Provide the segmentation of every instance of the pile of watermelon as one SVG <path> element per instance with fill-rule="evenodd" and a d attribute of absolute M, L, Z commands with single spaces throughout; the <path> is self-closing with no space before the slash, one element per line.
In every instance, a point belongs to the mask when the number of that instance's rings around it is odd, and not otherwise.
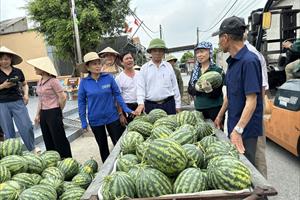
<path fill-rule="evenodd" d="M 92 158 L 81 164 L 72 158 L 66 158 L 62 160 L 59 153 L 55 151 L 45 151 L 40 155 L 36 155 L 30 152 L 23 152 L 20 139 L 6 139 L 0 146 L 0 199 L 7 200 L 58 200 L 79 200 L 92 181 L 98 169 L 98 163 Z"/>
<path fill-rule="evenodd" d="M 101 189 L 101 193 L 104 200 L 116 199 L 157 197 L 163 195 L 172 194 L 201 192 L 201 191 L 218 189 L 231 191 L 235 191 L 250 188 L 251 184 L 251 178 L 249 169 L 239 160 L 239 155 L 235 147 L 229 142 L 219 140 L 214 134 L 214 130 L 212 126 L 204 121 L 202 113 L 197 111 L 183 111 L 175 115 L 168 115 L 163 110 L 155 109 L 148 114 L 138 117 L 128 125 L 128 129 L 121 139 L 121 152 L 116 162 L 116 171 L 105 177 Z"/>

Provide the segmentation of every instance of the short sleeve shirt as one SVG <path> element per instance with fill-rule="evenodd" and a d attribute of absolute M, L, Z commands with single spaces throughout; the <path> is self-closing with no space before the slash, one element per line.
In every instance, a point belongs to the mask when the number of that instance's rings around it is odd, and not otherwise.
<path fill-rule="evenodd" d="M 261 94 L 262 86 L 262 71 L 260 63 L 257 57 L 254 53 L 250 52 L 245 45 L 236 55 L 235 57 L 231 57 L 227 58 L 228 68 L 225 79 L 227 89 L 228 107 L 228 131 L 230 134 L 240 119 L 246 102 L 246 95 L 255 93 L 257 96 L 257 104 L 254 112 L 250 120 L 244 129 L 243 135 L 243 139 L 257 137 L 262 135 L 262 123 L 263 111 L 262 92 Z"/>
<path fill-rule="evenodd" d="M 10 102 L 15 101 L 22 99 L 22 96 L 19 84 L 16 84 L 16 85 L 10 88 L 1 89 L 0 92 L 0 103 Z M 11 73 L 7 75 L 8 74 L 4 73 L 0 68 L 0 85 L 8 79 L 18 77 L 20 83 L 24 82 L 25 80 L 24 74 L 23 73 L 20 69 L 13 67 Z"/>
<path fill-rule="evenodd" d="M 42 110 L 46 110 L 55 108 L 59 107 L 58 93 L 63 92 L 63 88 L 61 84 L 58 79 L 54 78 L 51 78 L 47 80 L 42 82 L 40 80 L 38 83 L 36 90 L 39 97 L 39 100 L 41 107 Z"/>

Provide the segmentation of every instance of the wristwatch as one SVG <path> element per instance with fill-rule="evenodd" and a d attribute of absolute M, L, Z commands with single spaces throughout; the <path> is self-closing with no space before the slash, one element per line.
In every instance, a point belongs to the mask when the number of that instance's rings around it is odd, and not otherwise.
<path fill-rule="evenodd" d="M 237 126 L 236 125 L 234 129 L 238 134 L 242 135 L 242 134 L 244 130 L 242 127 Z"/>

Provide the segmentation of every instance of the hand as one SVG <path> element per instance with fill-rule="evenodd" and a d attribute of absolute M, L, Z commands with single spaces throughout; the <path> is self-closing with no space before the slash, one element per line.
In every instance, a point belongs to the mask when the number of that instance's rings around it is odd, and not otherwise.
<path fill-rule="evenodd" d="M 35 119 L 34 120 L 35 125 L 38 125 L 40 122 L 40 115 L 36 115 Z"/>
<path fill-rule="evenodd" d="M 219 129 L 223 129 L 223 121 L 221 117 L 217 116 L 214 121 L 214 125 Z"/>
<path fill-rule="evenodd" d="M 27 105 L 29 100 L 29 99 L 28 95 L 24 95 L 23 98 L 24 104 Z"/>
<path fill-rule="evenodd" d="M 120 114 L 120 122 L 123 127 L 125 127 L 127 124 L 127 120 L 125 116 L 123 115 L 125 114 Z"/>
<path fill-rule="evenodd" d="M 180 108 L 176 108 L 176 113 L 178 113 L 182 110 Z"/>
<path fill-rule="evenodd" d="M 201 84 L 202 91 L 203 89 L 205 93 L 209 93 L 213 91 L 212 87 L 210 83 L 211 82 L 205 81 Z"/>
<path fill-rule="evenodd" d="M 0 85 L 1 87 L 1 89 L 7 89 L 12 87 L 16 85 L 16 83 L 10 82 L 7 80 L 5 81 Z"/>
<path fill-rule="evenodd" d="M 234 130 L 233 130 L 230 136 L 230 139 L 232 143 L 233 144 L 235 145 L 239 153 L 243 154 L 245 151 L 244 144 L 243 146 L 242 136 L 239 134 Z"/>
<path fill-rule="evenodd" d="M 290 49 L 292 45 L 293 44 L 289 41 L 285 41 L 282 43 L 282 47 L 288 49 Z"/>
<path fill-rule="evenodd" d="M 137 116 L 141 115 L 141 114 L 144 110 L 144 105 L 142 104 L 140 104 L 133 113 L 133 114 Z"/>

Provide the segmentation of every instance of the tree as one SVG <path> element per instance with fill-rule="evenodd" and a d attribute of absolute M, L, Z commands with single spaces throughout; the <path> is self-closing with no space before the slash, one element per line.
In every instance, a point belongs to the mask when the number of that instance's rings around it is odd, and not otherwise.
<path fill-rule="evenodd" d="M 99 45 L 103 36 L 112 36 L 120 34 L 123 30 L 125 19 L 129 12 L 129 4 L 130 0 L 76 0 L 76 9 L 82 54 L 84 54 L 90 51 L 95 51 Z M 63 60 L 75 63 L 75 47 L 73 25 L 71 14 L 71 5 L 70 1 L 64 0 L 30 0 L 26 7 L 30 17 L 36 24 L 36 30 L 44 35 L 46 41 L 49 45 L 54 46 L 56 55 Z"/>
<path fill-rule="evenodd" d="M 194 58 L 194 54 L 192 52 L 188 51 L 184 53 L 180 60 L 181 63 L 186 63 L 187 60 L 191 58 Z"/>

